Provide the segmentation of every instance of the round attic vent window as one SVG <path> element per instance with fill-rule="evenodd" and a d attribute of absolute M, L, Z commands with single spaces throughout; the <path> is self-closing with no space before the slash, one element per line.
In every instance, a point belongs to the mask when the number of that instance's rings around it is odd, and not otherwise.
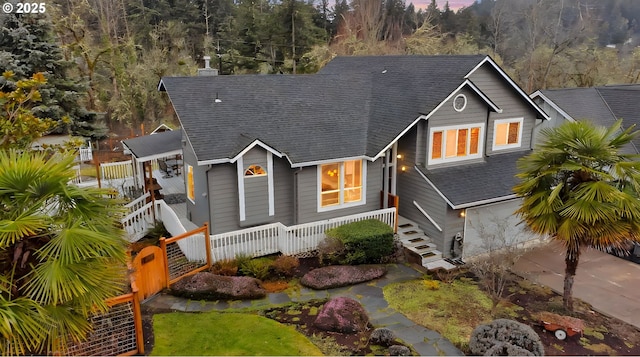
<path fill-rule="evenodd" d="M 465 95 L 464 94 L 460 94 L 455 97 L 453 101 L 453 105 L 454 109 L 458 112 L 460 112 L 464 110 L 467 104 L 467 99 Z"/>

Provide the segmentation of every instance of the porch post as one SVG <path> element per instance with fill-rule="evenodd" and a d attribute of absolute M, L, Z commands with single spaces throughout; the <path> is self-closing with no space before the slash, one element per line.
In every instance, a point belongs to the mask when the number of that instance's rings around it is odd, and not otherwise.
<path fill-rule="evenodd" d="M 383 174 L 383 207 L 381 207 L 385 209 L 388 208 L 388 204 L 389 184 L 389 160 L 390 152 L 388 149 L 385 153 L 385 156 L 383 165 L 384 169 Z"/>
<path fill-rule="evenodd" d="M 396 197 L 397 175 L 398 172 L 397 167 L 397 142 L 395 142 L 392 147 L 392 154 L 391 152 L 392 158 L 392 163 L 391 182 L 391 194 Z"/>

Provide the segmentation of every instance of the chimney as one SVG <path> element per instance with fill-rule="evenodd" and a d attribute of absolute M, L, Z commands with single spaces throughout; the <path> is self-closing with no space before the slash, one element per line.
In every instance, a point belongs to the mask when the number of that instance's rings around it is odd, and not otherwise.
<path fill-rule="evenodd" d="M 208 56 L 203 56 L 203 58 L 205 62 L 205 67 L 203 68 L 198 69 L 198 76 L 214 76 L 218 75 L 218 69 L 212 68 L 210 67 L 210 63 L 211 57 L 207 55 Z"/>

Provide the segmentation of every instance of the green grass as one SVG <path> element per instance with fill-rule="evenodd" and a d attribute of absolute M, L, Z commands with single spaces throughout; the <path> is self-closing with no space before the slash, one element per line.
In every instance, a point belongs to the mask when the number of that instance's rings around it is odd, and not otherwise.
<path fill-rule="evenodd" d="M 490 322 L 493 318 L 491 313 L 492 301 L 486 294 L 482 292 L 474 282 L 464 278 L 456 280 L 450 284 L 439 284 L 438 289 L 433 289 L 428 278 L 424 280 L 415 280 L 387 285 L 384 289 L 384 295 L 390 306 L 408 316 L 416 323 L 438 332 L 463 351 L 468 350 L 468 343 L 472 330 L 480 324 Z"/>
<path fill-rule="evenodd" d="M 153 315 L 153 324 L 155 343 L 150 355 L 172 355 L 195 356 L 214 355 L 257 356 L 292 355 L 315 356 L 322 355 L 321 351 L 303 335 L 298 332 L 292 327 L 286 326 L 267 318 L 252 314 L 211 312 L 203 313 L 190 313 L 174 312 L 176 313 L 159 314 Z"/>

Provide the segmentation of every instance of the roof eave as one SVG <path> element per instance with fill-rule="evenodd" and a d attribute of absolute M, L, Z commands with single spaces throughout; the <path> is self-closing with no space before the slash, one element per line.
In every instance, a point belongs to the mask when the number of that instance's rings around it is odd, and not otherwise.
<path fill-rule="evenodd" d="M 470 71 L 464 78 L 468 78 L 479 68 L 486 63 L 488 63 L 509 83 L 521 96 L 524 100 L 528 102 L 532 107 L 543 119 L 550 120 L 551 118 L 538 106 L 532 100 L 503 70 L 496 64 L 490 56 L 487 56 Z"/>

